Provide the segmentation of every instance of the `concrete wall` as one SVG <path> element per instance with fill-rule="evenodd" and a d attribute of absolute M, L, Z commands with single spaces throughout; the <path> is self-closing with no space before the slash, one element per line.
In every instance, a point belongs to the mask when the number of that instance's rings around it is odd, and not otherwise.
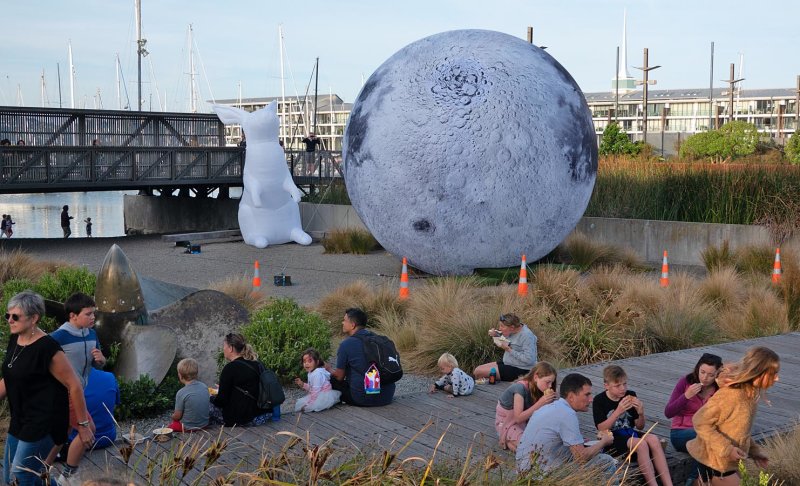
<path fill-rule="evenodd" d="M 300 207 L 303 229 L 315 239 L 320 239 L 324 237 L 326 233 L 335 228 L 356 228 L 367 229 L 352 206 L 348 205 L 335 205 L 323 204 L 301 203 Z"/>
<path fill-rule="evenodd" d="M 727 240 L 732 249 L 752 245 L 771 245 L 773 242 L 767 229 L 761 226 L 680 222 L 607 218 L 584 217 L 579 222 L 575 230 L 585 234 L 595 241 L 619 247 L 630 247 L 647 262 L 660 263 L 664 249 L 668 250 L 670 263 L 684 265 L 703 265 L 700 253 L 709 246 L 718 246 Z M 320 238 L 332 228 L 353 227 L 366 228 L 351 206 L 333 205 L 318 205 L 301 203 L 301 214 L 304 229 L 316 238 Z"/>
<path fill-rule="evenodd" d="M 733 249 L 744 246 L 773 244 L 768 230 L 760 226 L 700 223 L 584 217 L 575 228 L 595 241 L 619 247 L 630 247 L 647 262 L 660 263 L 665 248 L 669 253 L 670 263 L 682 265 L 702 265 L 701 252 L 709 246 L 718 246 L 727 240 Z M 238 229 L 238 199 L 227 200 L 144 196 L 124 196 L 125 234 L 154 234 L 231 229 Z M 333 228 L 366 228 L 352 206 L 300 203 L 302 226 L 314 239 L 320 239 Z"/>
<path fill-rule="evenodd" d="M 197 198 L 125 195 L 123 199 L 124 205 L 124 223 L 125 233 L 129 235 L 140 234 L 157 234 L 238 229 L 238 199 L 219 200 L 212 198 Z"/>
<path fill-rule="evenodd" d="M 719 246 L 725 241 L 729 242 L 731 249 L 752 245 L 771 245 L 773 242 L 767 229 L 761 226 L 663 221 L 583 217 L 575 229 L 588 236 L 592 240 L 620 247 L 630 247 L 647 262 L 660 262 L 664 249 L 668 251 L 670 263 L 685 265 L 703 265 L 700 253 L 709 246 Z"/>

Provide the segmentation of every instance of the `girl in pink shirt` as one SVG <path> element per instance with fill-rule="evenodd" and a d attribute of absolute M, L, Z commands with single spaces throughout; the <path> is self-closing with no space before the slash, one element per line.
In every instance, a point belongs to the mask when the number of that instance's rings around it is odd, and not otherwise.
<path fill-rule="evenodd" d="M 716 382 L 716 377 L 723 363 L 719 356 L 705 352 L 695 366 L 693 372 L 681 378 L 675 387 L 665 409 L 665 416 L 671 419 L 670 439 L 673 446 L 678 451 L 687 452 L 686 443 L 697 436 L 693 426 L 692 417 L 708 400 L 719 388 Z M 693 467 L 688 479 L 693 481 L 698 476 L 696 467 Z M 687 479 L 687 485 L 691 483 Z"/>

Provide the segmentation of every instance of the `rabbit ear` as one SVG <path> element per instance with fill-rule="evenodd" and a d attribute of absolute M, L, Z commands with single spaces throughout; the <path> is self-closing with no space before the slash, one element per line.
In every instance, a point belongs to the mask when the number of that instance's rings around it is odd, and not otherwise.
<path fill-rule="evenodd" d="M 212 109 L 218 116 L 223 123 L 228 124 L 241 124 L 249 113 L 244 110 L 235 107 L 222 105 L 212 105 Z"/>
<path fill-rule="evenodd" d="M 277 101 L 274 101 L 270 103 L 265 107 L 267 109 L 273 114 L 277 116 L 277 108 L 278 106 Z"/>

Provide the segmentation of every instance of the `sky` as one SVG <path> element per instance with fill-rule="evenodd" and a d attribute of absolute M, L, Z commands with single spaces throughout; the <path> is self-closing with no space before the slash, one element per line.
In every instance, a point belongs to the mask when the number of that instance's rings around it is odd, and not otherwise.
<path fill-rule="evenodd" d="M 547 51 L 568 70 L 584 92 L 610 91 L 616 67 L 616 49 L 622 43 L 623 11 L 627 11 L 627 69 L 633 77 L 641 77 L 642 49 L 649 48 L 649 64 L 662 66 L 649 74 L 658 83 L 653 89 L 708 88 L 711 41 L 715 44 L 714 87 L 724 87 L 731 63 L 736 64 L 736 78 L 744 77 L 743 88 L 793 88 L 800 73 L 799 35 L 800 1 L 782 0 L 764 4 L 741 0 L 406 0 L 400 2 L 356 0 L 142 0 L 142 32 L 149 55 L 143 59 L 143 110 L 189 111 L 190 101 L 189 24 L 193 35 L 200 112 L 210 110 L 203 101 L 281 95 L 279 29 L 282 25 L 284 44 L 284 82 L 286 96 L 315 92 L 312 77 L 315 61 L 319 57 L 319 95 L 337 94 L 346 102 L 354 102 L 364 81 L 389 57 L 404 46 L 430 35 L 455 29 L 483 29 L 499 31 L 525 39 L 528 25 L 534 28 L 534 44 L 547 46 Z M 59 69 L 62 107 L 71 107 L 68 48 L 71 42 L 75 75 L 75 108 L 119 108 L 116 58 L 118 54 L 122 72 L 121 105 L 136 105 L 136 37 L 134 0 L 3 0 L 0 4 L 0 105 L 59 107 Z M 42 96 L 43 73 L 46 94 Z"/>

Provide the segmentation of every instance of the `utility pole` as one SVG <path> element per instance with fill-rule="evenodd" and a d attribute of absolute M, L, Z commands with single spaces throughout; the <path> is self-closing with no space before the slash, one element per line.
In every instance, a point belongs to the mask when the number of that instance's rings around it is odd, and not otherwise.
<path fill-rule="evenodd" d="M 643 78 L 641 81 L 637 81 L 637 85 L 643 85 L 643 141 L 647 144 L 647 123 L 648 85 L 651 84 L 655 85 L 657 81 L 648 79 L 648 72 L 660 68 L 660 65 L 652 66 L 648 66 L 648 48 L 644 48 L 643 53 L 643 67 L 635 67 L 643 72 Z"/>
<path fill-rule="evenodd" d="M 796 115 L 795 134 L 800 133 L 800 74 L 797 77 L 796 99 L 795 101 Z"/>
<path fill-rule="evenodd" d="M 708 130 L 714 129 L 714 115 L 713 111 L 715 111 L 713 101 L 713 83 L 714 61 L 714 43 L 712 40 L 711 45 L 710 68 L 709 102 L 709 121 Z"/>
<path fill-rule="evenodd" d="M 527 29 L 527 40 L 529 44 L 533 44 L 533 28 L 532 26 L 528 26 Z"/>
<path fill-rule="evenodd" d="M 729 108 L 728 121 L 729 123 L 733 121 L 734 109 L 734 92 L 736 83 L 742 82 L 745 78 L 734 79 L 735 73 L 735 64 L 731 62 L 730 67 L 730 79 L 722 81 L 729 83 Z"/>

